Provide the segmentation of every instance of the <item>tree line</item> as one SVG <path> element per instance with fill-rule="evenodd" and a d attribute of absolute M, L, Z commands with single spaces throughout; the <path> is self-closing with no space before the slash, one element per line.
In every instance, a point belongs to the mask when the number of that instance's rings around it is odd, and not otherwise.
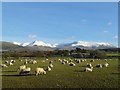
<path fill-rule="evenodd" d="M 18 51 L 20 50 L 14 51 L 4 51 L 2 52 L 2 56 L 3 58 L 12 57 L 16 58 L 23 57 L 47 57 L 45 58 L 57 56 L 62 57 L 67 57 L 82 58 L 101 58 L 99 59 L 103 58 L 107 58 L 106 52 L 105 51 L 97 50 L 89 50 L 77 48 L 74 50 L 61 50 L 47 51 Z"/>

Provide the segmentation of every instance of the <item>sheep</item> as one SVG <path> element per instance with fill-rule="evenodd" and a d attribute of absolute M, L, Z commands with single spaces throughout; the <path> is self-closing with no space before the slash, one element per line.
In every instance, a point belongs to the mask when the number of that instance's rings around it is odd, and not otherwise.
<path fill-rule="evenodd" d="M 48 60 L 47 58 L 46 60 Z"/>
<path fill-rule="evenodd" d="M 20 76 L 22 74 L 26 74 L 30 72 L 32 70 L 30 69 L 32 68 L 28 67 L 24 69 L 23 69 L 19 72 Z"/>
<path fill-rule="evenodd" d="M 47 70 L 47 71 L 51 71 L 51 69 L 48 65 Z"/>
<path fill-rule="evenodd" d="M 62 64 L 65 64 L 65 62 L 62 62 Z"/>
<path fill-rule="evenodd" d="M 0 64 L 1 67 L 9 67 L 5 64 Z"/>
<path fill-rule="evenodd" d="M 108 67 L 108 65 L 110 64 L 106 63 L 102 66 Z"/>
<path fill-rule="evenodd" d="M 98 67 L 102 68 L 102 65 L 101 64 L 97 64 L 96 67 Z"/>
<path fill-rule="evenodd" d="M 16 61 L 14 60 L 10 60 L 11 63 L 14 63 Z"/>
<path fill-rule="evenodd" d="M 80 63 L 80 60 L 77 60 L 77 63 Z"/>
<path fill-rule="evenodd" d="M 31 63 L 36 64 L 38 62 L 35 60 Z"/>
<path fill-rule="evenodd" d="M 25 61 L 24 64 L 27 64 L 29 62 Z"/>
<path fill-rule="evenodd" d="M 9 61 L 5 61 L 6 64 L 10 62 Z"/>
<path fill-rule="evenodd" d="M 42 74 L 46 74 L 46 71 L 42 68 L 36 68 L 35 74 L 38 75 Z"/>
<path fill-rule="evenodd" d="M 53 65 L 54 64 L 49 64 L 49 68 L 50 66 L 52 69 Z"/>
<path fill-rule="evenodd" d="M 49 64 L 52 64 L 53 62 L 54 61 L 49 61 Z"/>
<path fill-rule="evenodd" d="M 94 70 L 91 68 L 87 68 L 89 67 L 85 68 L 85 72 L 92 72 Z"/>
<path fill-rule="evenodd" d="M 11 62 L 8 64 L 11 66 L 14 64 Z"/>
<path fill-rule="evenodd" d="M 94 58 L 93 60 L 90 60 L 90 62 L 94 62 Z"/>
<path fill-rule="evenodd" d="M 76 65 L 72 62 L 68 64 L 71 66 L 75 66 Z"/>
<path fill-rule="evenodd" d="M 20 67 L 19 65 L 18 71 L 20 71 L 26 68 L 26 66 L 25 65 L 21 65 Z"/>
<path fill-rule="evenodd" d="M 87 67 L 92 67 L 92 66 L 91 62 L 89 65 L 87 62 Z"/>

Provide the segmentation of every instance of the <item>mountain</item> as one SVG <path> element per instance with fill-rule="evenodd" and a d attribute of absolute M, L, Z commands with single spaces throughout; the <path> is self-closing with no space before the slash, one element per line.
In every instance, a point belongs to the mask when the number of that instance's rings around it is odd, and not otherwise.
<path fill-rule="evenodd" d="M 85 49 L 98 49 L 111 48 L 115 48 L 115 46 L 113 46 L 113 45 L 108 43 L 94 42 L 89 42 L 81 41 L 76 41 L 76 42 L 61 44 L 57 45 L 57 47 L 55 48 L 60 49 L 68 49 L 66 50 L 78 48 Z"/>
<path fill-rule="evenodd" d="M 35 41 L 34 41 L 30 43 L 26 43 L 12 42 L 2 42 L 3 47 L 1 48 L 4 50 L 20 50 L 18 49 L 23 50 L 29 50 L 42 51 L 40 50 L 45 51 L 60 50 L 72 50 L 77 48 L 86 49 L 102 49 L 113 48 L 117 48 L 111 44 L 107 43 L 97 42 L 90 42 L 80 41 L 76 41 L 71 43 L 57 44 L 48 44 L 42 41 L 37 41 L 39 40 Z"/>

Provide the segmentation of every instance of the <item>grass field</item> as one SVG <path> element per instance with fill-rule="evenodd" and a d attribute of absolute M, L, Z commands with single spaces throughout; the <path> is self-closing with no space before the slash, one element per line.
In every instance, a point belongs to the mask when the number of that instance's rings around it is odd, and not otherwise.
<path fill-rule="evenodd" d="M 96 68 L 95 65 L 99 63 L 104 64 L 105 62 L 105 60 L 96 60 L 93 62 L 91 62 L 91 63 L 93 66 L 94 67 L 93 72 L 86 72 L 82 71 L 85 69 L 87 63 L 90 63 L 90 62 L 89 58 L 88 60 L 80 63 L 76 63 L 76 66 L 70 66 L 67 64 L 64 65 L 62 64 L 58 61 L 54 61 L 53 63 L 54 67 L 53 66 L 52 71 L 46 73 L 48 74 L 44 75 L 40 75 L 36 76 L 34 72 L 36 67 L 42 67 L 44 68 L 49 65 L 49 61 L 50 60 L 58 60 L 58 57 L 50 58 L 49 59 L 48 61 L 42 62 L 40 61 L 45 59 L 39 58 L 37 60 L 38 64 L 27 64 L 27 66 L 31 67 L 32 70 L 31 71 L 29 74 L 30 75 L 21 76 L 20 77 L 19 72 L 16 71 L 18 67 L 24 63 L 24 58 L 22 62 L 18 60 L 17 59 L 13 66 L 8 66 L 10 67 L 4 68 L 2 70 L 2 87 L 5 88 L 118 88 L 118 74 L 119 76 L 118 67 L 118 60 L 114 59 L 106 61 L 110 64 L 108 67 L 99 68 Z"/>

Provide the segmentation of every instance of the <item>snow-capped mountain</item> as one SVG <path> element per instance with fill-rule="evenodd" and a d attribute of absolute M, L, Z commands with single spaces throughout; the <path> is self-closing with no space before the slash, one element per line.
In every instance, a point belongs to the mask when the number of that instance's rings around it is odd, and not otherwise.
<path fill-rule="evenodd" d="M 30 43 L 24 43 L 14 42 L 12 43 L 20 46 L 24 46 L 22 47 L 27 46 L 37 46 L 48 47 L 52 48 L 63 49 L 67 48 L 67 49 L 79 47 L 80 48 L 87 48 L 91 49 L 100 48 L 111 48 L 116 46 L 113 46 L 113 45 L 109 43 L 97 42 L 93 42 L 79 41 L 74 42 L 70 43 L 58 44 L 48 44 L 42 41 L 37 41 L 39 40 L 35 41 L 34 41 Z"/>
<path fill-rule="evenodd" d="M 17 42 L 13 42 L 13 44 L 17 45 L 21 45 L 21 43 Z"/>

